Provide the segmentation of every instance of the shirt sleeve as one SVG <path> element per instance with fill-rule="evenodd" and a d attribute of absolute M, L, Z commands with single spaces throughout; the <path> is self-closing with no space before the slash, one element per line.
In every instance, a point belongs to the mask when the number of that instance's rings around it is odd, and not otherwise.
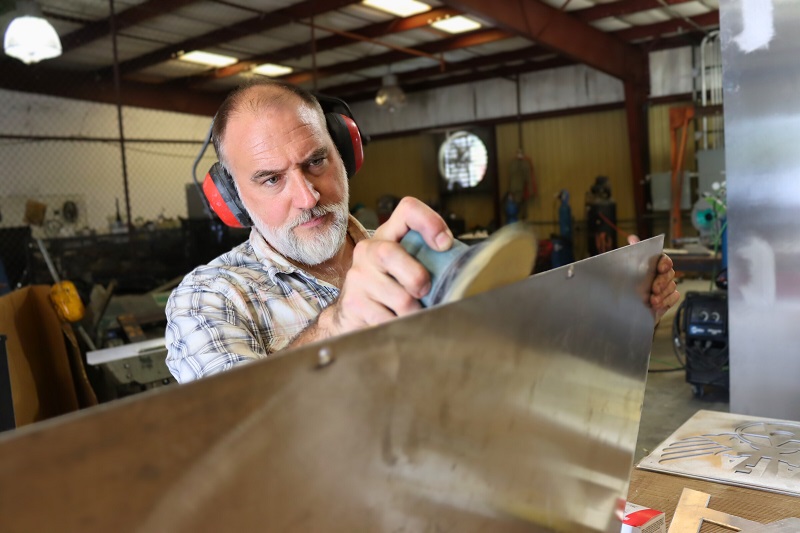
<path fill-rule="evenodd" d="M 237 303 L 222 291 L 207 284 L 196 282 L 180 284 L 173 292 L 165 309 L 167 318 L 166 339 L 167 353 L 166 364 L 178 383 L 184 383 L 225 371 L 268 355 L 267 351 L 259 336 L 258 329 L 251 310 L 241 302 Z"/>

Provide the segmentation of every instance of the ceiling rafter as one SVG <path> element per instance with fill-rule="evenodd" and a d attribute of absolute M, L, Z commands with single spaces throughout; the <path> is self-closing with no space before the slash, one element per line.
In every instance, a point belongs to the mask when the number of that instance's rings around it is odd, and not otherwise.
<path fill-rule="evenodd" d="M 70 73 L 69 83 L 64 83 L 63 71 L 48 69 L 37 65 L 31 66 L 9 58 L 0 58 L 0 70 L 4 75 L 0 77 L 0 87 L 8 90 L 56 96 L 67 98 L 111 104 L 116 104 L 117 100 L 113 82 L 109 80 L 99 80 L 91 73 Z M 225 94 L 178 90 L 165 90 L 157 85 L 128 81 L 121 85 L 120 101 L 122 105 L 170 111 L 212 116 L 224 99 Z"/>
<path fill-rule="evenodd" d="M 479 68 L 515 61 L 531 61 L 546 54 L 553 55 L 550 51 L 534 45 L 525 48 L 508 52 L 477 57 L 476 58 L 447 64 L 447 71 L 451 73 L 457 73 L 465 70 L 470 71 Z M 371 78 L 360 81 L 325 88 L 323 92 L 341 96 L 368 91 L 374 92 L 381 86 L 382 78 Z M 426 79 L 441 74 L 441 69 L 437 67 L 428 67 L 397 74 L 399 84 L 403 87 L 420 79 Z"/>
<path fill-rule="evenodd" d="M 165 14 L 169 13 L 187 5 L 197 2 L 199 0 L 149 0 L 141 4 L 135 5 L 117 14 L 115 20 L 117 31 Z M 64 53 L 104 37 L 110 33 L 110 16 L 102 19 L 88 23 L 79 29 L 61 37 L 62 51 Z"/>
<path fill-rule="evenodd" d="M 666 21 L 648 25 L 637 26 L 630 28 L 613 32 L 614 35 L 628 41 L 633 41 L 666 34 L 678 32 L 693 32 L 697 31 L 697 26 L 704 28 L 715 26 L 719 26 L 719 11 L 713 11 L 705 14 L 689 17 L 690 22 L 681 18 Z"/>
<path fill-rule="evenodd" d="M 312 43 L 303 43 L 267 53 L 246 58 L 233 65 L 174 80 L 167 84 L 195 87 L 206 81 L 230 77 L 249 70 L 262 63 L 277 63 L 312 54 Z M 362 27 L 351 32 L 369 39 L 376 39 L 383 36 L 428 26 L 431 21 L 460 14 L 459 10 L 446 7 L 439 7 L 427 12 L 403 18 L 399 18 Z M 681 4 L 692 0 L 620 0 L 614 2 L 574 11 L 571 14 L 586 22 L 609 17 L 621 16 L 669 5 Z M 317 40 L 316 53 L 327 51 L 353 43 L 353 39 L 342 35 L 334 35 Z"/>
<path fill-rule="evenodd" d="M 607 65 L 619 67 L 637 55 L 625 55 L 633 48 L 643 60 L 650 51 L 698 44 L 709 27 L 719 27 L 719 16 L 717 11 L 685 19 L 667 8 L 690 0 L 618 0 L 567 13 L 546 7 L 540 11 L 538 0 L 442 0 L 453 6 L 441 6 L 423 14 L 376 23 L 364 22 L 365 26 L 340 32 L 334 21 L 329 35 L 315 42 L 314 51 L 323 52 L 361 40 L 379 40 L 381 36 L 427 26 L 431 19 L 465 12 L 458 6 L 467 5 L 469 13 L 477 14 L 490 25 L 478 31 L 424 43 L 419 39 L 405 52 L 398 49 L 325 66 L 316 72 L 320 79 L 352 71 L 356 80 L 364 69 L 373 69 L 376 73 L 392 63 L 407 60 L 412 50 L 433 58 L 422 68 L 396 74 L 405 91 L 412 92 L 535 71 L 580 62 L 598 68 L 570 47 L 570 43 L 584 53 L 598 52 L 609 57 Z M 206 81 L 236 74 L 263 62 L 285 63 L 292 59 L 309 58 L 313 43 L 286 44 L 279 50 L 242 59 L 240 64 L 156 84 L 138 82 L 131 77 L 122 80 L 123 104 L 211 115 L 228 91 L 217 87 L 204 87 Z M 46 64 L 23 67 L 9 58 L 0 58 L 0 66 L 7 75 L 0 78 L 0 88 L 112 103 L 108 95 L 114 93 L 110 77 L 98 77 L 98 72 L 111 73 L 109 68 L 92 72 L 57 68 L 58 59 Z M 257 32 L 264 32 L 289 22 L 308 25 L 314 15 L 352 4 L 357 0 L 306 0 L 273 12 L 249 18 L 240 25 L 230 25 L 172 46 L 177 50 L 199 49 Z M 68 62 L 82 57 L 88 52 L 80 46 L 108 34 L 110 20 L 79 19 L 61 14 L 53 17 L 84 28 L 63 36 Z M 440 64 L 444 52 L 507 38 L 519 35 L 541 44 L 480 57 L 476 54 L 466 60 Z M 117 14 L 116 24 L 134 29 L 153 17 L 174 11 L 197 0 L 145 0 L 140 4 Z M 612 32 L 604 32 L 589 25 L 591 21 L 661 8 L 674 19 Z M 325 87 L 323 91 L 354 101 L 372 98 L 382 83 L 382 76 L 372 74 L 368 79 Z M 174 58 L 167 47 L 122 64 L 131 71 Z M 314 72 L 300 71 L 282 78 L 297 83 L 311 81 Z M 233 2 L 218 0 L 218 5 L 227 9 L 248 9 Z M 602 48 L 603 39 L 595 39 L 598 33 L 606 39 L 622 45 Z M 185 9 L 173 16 L 190 15 Z M 543 20 L 533 15 L 548 15 Z"/>
<path fill-rule="evenodd" d="M 610 17 L 617 17 L 645 11 L 652 9 L 663 8 L 667 5 L 673 5 L 685 3 L 693 0 L 620 0 L 608 3 L 600 3 L 592 7 L 570 12 L 570 14 L 585 22 L 589 22 Z"/>
<path fill-rule="evenodd" d="M 627 30 L 620 30 L 614 33 L 630 40 L 649 37 L 654 39 L 643 44 L 647 51 L 665 49 L 699 44 L 702 33 L 692 27 L 690 31 L 665 38 L 659 38 L 664 28 L 664 22 L 636 27 L 643 30 L 631 33 Z M 447 64 L 448 71 L 455 72 L 475 69 L 495 64 L 501 64 L 514 61 L 532 61 L 552 53 L 550 50 L 535 45 L 521 49 Z M 325 88 L 324 92 L 347 98 L 353 101 L 371 98 L 370 93 L 374 93 L 382 84 L 380 76 L 359 81 Z M 398 74 L 398 82 L 408 92 L 414 92 L 419 86 L 413 84 L 417 80 L 432 77 L 440 73 L 439 67 L 428 67 Z M 703 14 L 699 22 L 705 23 L 714 18 Z M 558 65 L 561 66 L 575 64 L 572 60 Z M 519 65 L 518 68 L 523 69 L 531 65 Z M 436 87 L 436 81 L 431 81 L 429 85 Z M 674 26 L 669 26 L 667 30 L 674 31 Z M 484 77 L 492 74 L 483 71 Z M 520 72 L 528 72 L 531 70 L 520 70 Z M 440 85 L 451 85 L 449 82 Z"/>
<path fill-rule="evenodd" d="M 182 51 L 188 51 L 211 47 L 252 34 L 261 32 L 287 24 L 298 18 L 305 18 L 341 8 L 357 2 L 359 0 L 306 0 L 299 3 L 236 23 L 181 42 L 172 44 L 154 51 L 120 63 L 119 70 L 121 75 L 144 69 L 170 59 Z M 112 69 L 108 67 L 100 70 L 99 75 L 104 78 L 109 77 L 112 73 Z"/>
<path fill-rule="evenodd" d="M 286 60 L 312 54 L 311 42 L 297 45 L 289 46 L 279 50 L 246 58 L 231 66 L 213 70 L 196 75 L 178 79 L 171 83 L 191 85 L 214 79 L 229 77 L 251 69 L 256 66 L 263 63 L 280 63 Z M 351 31 L 365 38 L 375 39 L 383 36 L 407 31 L 428 26 L 431 21 L 450 16 L 454 16 L 460 14 L 456 9 L 446 8 L 436 8 L 424 13 L 403 18 L 398 18 L 365 26 Z M 352 38 L 341 35 L 333 35 L 316 41 L 316 54 L 351 44 L 355 42 Z"/>
<path fill-rule="evenodd" d="M 409 54 L 399 51 L 392 51 L 334 65 L 326 68 L 318 69 L 316 73 L 309 71 L 290 74 L 279 78 L 290 83 L 299 84 L 311 81 L 316 77 L 318 79 L 378 66 L 386 65 L 407 59 Z M 459 49 L 497 41 L 513 37 L 513 34 L 503 30 L 493 29 L 481 29 L 440 40 L 428 42 L 413 49 L 429 54 L 437 54 Z"/>
<path fill-rule="evenodd" d="M 490 21 L 498 27 L 508 30 L 549 48 L 562 55 L 581 62 L 617 78 L 639 84 L 644 83 L 647 78 L 645 53 L 615 37 L 595 28 L 565 12 L 535 0 L 530 0 L 515 2 L 499 2 L 495 0 L 445 0 L 445 4 Z"/>
<path fill-rule="evenodd" d="M 489 78 L 503 78 L 512 79 L 515 75 L 572 65 L 574 61 L 564 57 L 557 56 L 537 61 L 529 62 L 523 65 L 499 66 L 493 69 L 476 71 L 453 76 L 439 80 L 424 81 L 420 80 L 405 87 L 406 92 L 415 92 L 429 90 L 447 86 L 483 81 Z M 366 92 L 359 94 L 353 95 L 350 101 L 355 102 L 374 98 L 374 92 Z"/>

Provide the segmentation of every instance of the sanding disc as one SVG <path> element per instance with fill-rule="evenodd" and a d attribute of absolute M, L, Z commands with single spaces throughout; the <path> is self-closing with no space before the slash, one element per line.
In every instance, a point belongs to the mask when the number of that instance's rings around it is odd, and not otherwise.
<path fill-rule="evenodd" d="M 451 281 L 443 292 L 441 304 L 455 301 L 501 287 L 524 279 L 531 275 L 535 264 L 537 249 L 537 241 L 531 226 L 523 222 L 502 227 L 485 241 L 472 247 L 452 265 L 453 272 Z"/>
<path fill-rule="evenodd" d="M 456 239 L 449 250 L 441 252 L 435 251 L 428 246 L 421 235 L 415 231 L 409 231 L 400 242 L 402 247 L 429 271 L 431 278 L 431 290 L 420 301 L 426 307 L 455 301 L 509 284 L 523 279 L 532 274 L 535 264 L 537 249 L 537 241 L 531 224 L 519 222 L 504 227 L 479 244 L 470 246 Z"/>

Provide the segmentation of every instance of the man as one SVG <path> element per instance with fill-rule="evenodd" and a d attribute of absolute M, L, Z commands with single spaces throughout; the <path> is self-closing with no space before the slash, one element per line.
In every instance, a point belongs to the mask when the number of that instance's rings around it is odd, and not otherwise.
<path fill-rule="evenodd" d="M 398 244 L 410 229 L 418 231 L 433 250 L 448 250 L 454 240 L 444 221 L 424 203 L 411 198 L 403 198 L 389 219 L 370 236 L 348 212 L 348 182 L 343 162 L 327 131 L 323 111 L 312 95 L 294 86 L 272 81 L 246 86 L 230 94 L 217 113 L 212 134 L 219 161 L 232 177 L 240 198 L 254 224 L 249 240 L 222 256 L 188 274 L 172 294 L 167 305 L 167 365 L 179 383 L 191 381 L 282 350 L 384 322 L 420 310 L 419 299 L 431 289 L 427 271 Z M 659 264 L 659 275 L 654 282 L 651 303 L 660 315 L 677 301 L 671 261 L 665 255 Z"/>

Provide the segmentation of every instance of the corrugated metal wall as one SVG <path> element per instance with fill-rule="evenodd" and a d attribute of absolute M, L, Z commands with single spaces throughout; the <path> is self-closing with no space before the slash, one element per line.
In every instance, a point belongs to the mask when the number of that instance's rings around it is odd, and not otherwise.
<path fill-rule="evenodd" d="M 362 168 L 350 181 L 351 206 L 359 203 L 376 210 L 378 198 L 387 194 L 398 196 L 413 196 L 427 202 L 435 201 L 438 196 L 438 173 L 436 159 L 436 147 L 432 135 L 414 135 L 370 142 L 365 148 L 365 156 Z"/>
<path fill-rule="evenodd" d="M 563 189 L 569 190 L 573 215 L 576 220 L 584 220 L 584 196 L 598 175 L 609 176 L 619 220 L 632 219 L 634 214 L 628 139 L 625 114 L 623 110 L 609 111 L 541 119 L 523 123 L 524 152 L 532 159 L 539 191 L 538 197 L 529 203 L 529 219 L 535 221 L 557 221 L 557 201 L 554 197 Z M 503 190 L 507 189 L 509 168 L 516 153 L 518 142 L 517 125 L 513 123 L 497 126 L 497 139 L 500 177 Z"/>
<path fill-rule="evenodd" d="M 524 152 L 533 160 L 539 195 L 528 204 L 528 219 L 537 223 L 543 236 L 556 231 L 558 201 L 554 197 L 563 189 L 569 190 L 574 218 L 578 221 L 584 220 L 584 196 L 598 175 L 609 176 L 616 205 L 620 229 L 629 232 L 634 232 L 634 210 L 627 129 L 624 109 L 523 121 Z M 437 198 L 439 178 L 436 163 L 436 147 L 433 135 L 415 134 L 408 136 L 372 142 L 367 148 L 363 170 L 351 181 L 352 204 L 361 203 L 374 209 L 379 196 L 387 194 L 416 196 L 430 203 Z M 685 103 L 652 105 L 649 111 L 649 146 L 652 172 L 666 172 L 670 170 L 670 142 L 669 109 Z M 500 197 L 507 191 L 510 167 L 518 148 L 518 128 L 516 122 L 496 126 L 496 135 Z M 490 197 L 464 195 L 451 200 L 448 205 L 457 215 L 466 218 L 467 228 L 486 224 L 493 216 L 494 205 Z M 685 162 L 687 170 L 696 170 L 694 128 L 690 124 Z"/>

